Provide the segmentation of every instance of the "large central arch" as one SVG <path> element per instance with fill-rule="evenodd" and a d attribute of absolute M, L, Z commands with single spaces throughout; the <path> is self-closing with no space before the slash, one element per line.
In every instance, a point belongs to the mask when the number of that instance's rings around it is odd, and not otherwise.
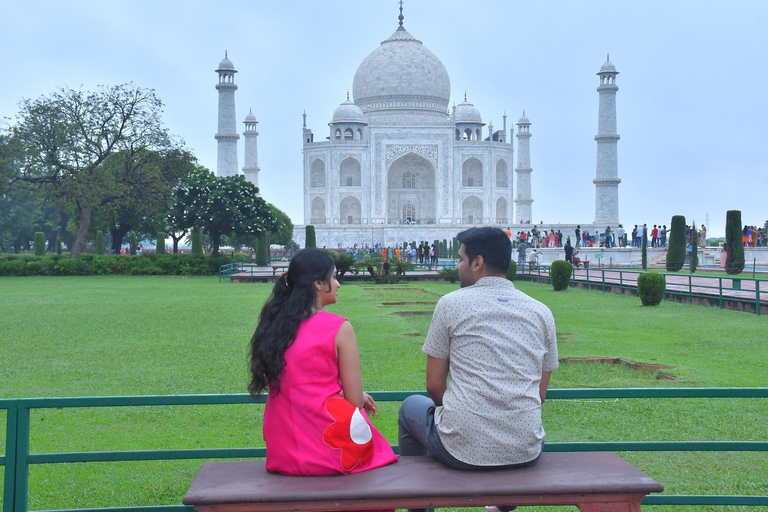
<path fill-rule="evenodd" d="M 408 220 L 406 216 L 409 212 L 415 216 L 409 220 L 422 224 L 436 223 L 437 214 L 436 181 L 436 171 L 432 162 L 416 153 L 408 153 L 396 159 L 389 167 L 387 178 L 387 223 L 402 223 Z"/>

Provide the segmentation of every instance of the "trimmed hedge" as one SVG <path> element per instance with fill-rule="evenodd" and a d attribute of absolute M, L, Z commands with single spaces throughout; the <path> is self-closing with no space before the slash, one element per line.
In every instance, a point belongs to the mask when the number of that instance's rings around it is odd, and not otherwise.
<path fill-rule="evenodd" d="M 42 232 L 35 232 L 34 237 L 34 251 L 36 256 L 41 256 L 45 255 L 46 250 L 45 243 L 45 234 Z"/>
<path fill-rule="evenodd" d="M 569 285 L 573 269 L 573 265 L 571 263 L 564 260 L 555 260 L 552 264 L 550 270 L 550 276 L 554 291 L 561 291 L 567 289 Z"/>
<path fill-rule="evenodd" d="M 192 233 L 192 243 L 191 254 L 194 256 L 203 256 L 202 230 L 201 228 L 193 228 Z"/>
<path fill-rule="evenodd" d="M 103 255 L 104 253 L 104 237 L 103 232 L 99 230 L 96 234 L 96 254 L 99 255 Z"/>
<path fill-rule="evenodd" d="M 62 255 L 51 254 L 41 257 L 29 254 L 19 255 L 3 255 L 0 259 L 0 276 L 63 276 L 78 275 L 82 276 L 93 275 L 161 275 L 184 276 L 217 276 L 221 265 L 234 262 L 230 255 L 221 255 L 217 257 L 176 254 L 160 255 L 145 253 L 140 256 L 97 256 L 93 254 L 83 254 L 71 260 L 66 253 Z M 235 255 L 234 261 L 247 261 L 249 257 L 241 252 Z"/>
<path fill-rule="evenodd" d="M 669 236 L 669 248 L 666 257 L 666 267 L 667 271 L 674 272 L 681 270 L 684 264 L 686 253 L 686 236 L 685 232 L 686 224 L 685 217 L 680 215 L 674 215 L 671 220 Z"/>
<path fill-rule="evenodd" d="M 158 232 L 157 236 L 156 247 L 155 251 L 157 255 L 162 255 L 166 254 L 166 246 L 165 242 L 166 238 L 166 232 Z"/>
<path fill-rule="evenodd" d="M 666 280 L 664 275 L 656 273 L 643 273 L 638 276 L 637 285 L 637 289 L 643 306 L 656 306 L 663 300 L 666 286 Z"/>
<path fill-rule="evenodd" d="M 517 265 L 516 261 L 512 260 L 511 259 L 509 266 L 507 270 L 506 277 L 508 280 L 513 281 L 515 280 L 517 271 Z"/>
<path fill-rule="evenodd" d="M 317 246 L 315 228 L 313 225 L 307 225 L 305 228 L 305 248 L 316 248 Z"/>
<path fill-rule="evenodd" d="M 744 247 L 742 239 L 741 211 L 737 210 L 729 210 L 726 216 L 726 248 L 727 256 L 725 270 L 727 274 L 738 274 L 743 271 L 745 264 L 745 260 Z"/>

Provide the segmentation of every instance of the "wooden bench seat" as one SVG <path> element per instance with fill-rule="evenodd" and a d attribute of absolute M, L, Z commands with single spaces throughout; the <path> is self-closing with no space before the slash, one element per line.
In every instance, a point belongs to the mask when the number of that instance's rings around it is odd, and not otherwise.
<path fill-rule="evenodd" d="M 348 475 L 316 477 L 286 476 L 266 472 L 264 460 L 209 462 L 203 464 L 183 500 L 184 505 L 192 505 L 200 512 L 244 512 L 301 510 L 318 511 L 394 508 L 451 507 L 478 507 L 490 505 L 575 505 L 585 512 L 637 512 L 644 497 L 650 493 L 663 491 L 663 486 L 612 452 L 572 452 L 568 453 L 544 453 L 536 465 L 524 468 L 500 470 L 463 471 L 447 467 L 431 457 L 401 457 L 397 463 L 369 471 Z"/>

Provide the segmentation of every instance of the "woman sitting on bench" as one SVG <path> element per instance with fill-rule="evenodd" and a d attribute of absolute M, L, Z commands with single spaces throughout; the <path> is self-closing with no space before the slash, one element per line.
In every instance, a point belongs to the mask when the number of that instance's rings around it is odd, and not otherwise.
<path fill-rule="evenodd" d="M 248 388 L 253 397 L 268 388 L 263 424 L 263 434 L 267 449 L 266 467 L 269 471 L 290 475 L 326 475 L 356 473 L 393 463 L 398 459 L 387 441 L 370 422 L 366 413 L 374 416 L 377 407 L 371 396 L 363 392 L 357 342 L 352 326 L 344 317 L 323 311 L 323 307 L 337 302 L 338 282 L 333 258 L 324 251 L 310 248 L 300 251 L 291 259 L 288 271 L 276 282 L 272 293 L 261 311 L 257 328 L 251 340 L 250 365 L 252 379 Z"/>

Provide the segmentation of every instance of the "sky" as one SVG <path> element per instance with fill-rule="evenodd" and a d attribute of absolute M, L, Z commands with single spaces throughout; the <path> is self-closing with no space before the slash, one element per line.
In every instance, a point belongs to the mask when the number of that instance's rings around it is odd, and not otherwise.
<path fill-rule="evenodd" d="M 719 2 L 704 0 L 585 1 L 581 0 L 498 1 L 404 0 L 404 27 L 443 62 L 451 79 L 451 103 L 460 103 L 465 96 L 497 130 L 506 111 L 509 128 L 524 111 L 531 122 L 533 220 L 548 223 L 590 223 L 594 221 L 595 177 L 599 71 L 608 53 L 618 72 L 619 218 L 625 227 L 640 223 L 669 225 L 672 215 L 684 215 L 689 223 L 708 224 L 708 236 L 724 236 L 726 210 L 741 209 L 743 223 L 761 225 L 768 219 L 768 64 L 768 2 L 763 0 Z M 288 214 L 296 224 L 303 224 L 302 112 L 317 140 L 324 140 L 334 109 L 345 100 L 360 62 L 398 28 L 397 0 L 277 1 L 254 0 L 217 2 L 162 0 L 100 1 L 0 0 L 0 28 L 4 42 L 0 58 L 0 123 L 14 124 L 22 98 L 34 99 L 63 87 L 91 89 L 131 82 L 140 87 L 154 89 L 164 104 L 163 122 L 211 171 L 216 169 L 217 67 L 226 50 L 236 69 L 238 130 L 250 108 L 258 119 L 259 183 L 262 196 Z M 243 137 L 239 144 L 239 166 L 243 165 Z"/>

